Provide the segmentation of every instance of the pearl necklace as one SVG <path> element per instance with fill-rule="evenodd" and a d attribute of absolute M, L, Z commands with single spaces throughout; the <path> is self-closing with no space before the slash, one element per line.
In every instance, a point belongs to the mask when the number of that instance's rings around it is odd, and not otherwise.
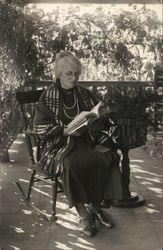
<path fill-rule="evenodd" d="M 71 107 L 69 107 L 64 104 L 63 103 L 64 108 L 68 109 L 72 109 L 76 106 L 77 102 L 77 97 L 76 99 L 75 91 L 73 91 L 74 103 Z"/>
<path fill-rule="evenodd" d="M 74 91 L 74 103 L 71 107 L 67 107 L 64 103 L 63 106 L 63 110 L 66 117 L 70 119 L 74 119 L 79 113 L 79 107 L 78 98 L 77 100 L 76 96 Z M 77 113 L 73 116 L 68 115 L 66 109 L 69 110 L 73 109 L 73 107 L 74 109 L 76 105 L 77 109 Z"/>

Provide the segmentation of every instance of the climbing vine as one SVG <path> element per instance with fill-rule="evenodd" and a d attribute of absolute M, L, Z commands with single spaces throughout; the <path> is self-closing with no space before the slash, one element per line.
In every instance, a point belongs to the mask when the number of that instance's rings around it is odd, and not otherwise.
<path fill-rule="evenodd" d="M 24 76 L 24 32 L 22 32 L 24 29 L 24 9 L 21 1 L 1 1 L 0 4 L 0 53 L 0 158 L 7 151 L 18 132 L 20 128 L 20 119 L 18 111 L 18 107 L 15 98 L 15 90 L 23 84 Z"/>

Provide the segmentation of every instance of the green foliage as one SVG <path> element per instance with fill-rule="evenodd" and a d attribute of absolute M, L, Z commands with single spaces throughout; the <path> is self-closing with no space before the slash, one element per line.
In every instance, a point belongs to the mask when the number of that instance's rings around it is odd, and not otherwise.
<path fill-rule="evenodd" d="M 56 53 L 62 50 L 68 50 L 74 52 L 81 60 L 84 65 L 82 79 L 93 80 L 153 80 L 154 74 L 154 68 L 161 63 L 161 47 L 159 31 L 161 23 L 158 18 L 157 14 L 153 11 L 143 6 L 139 8 L 134 4 L 130 10 L 121 10 L 117 13 L 113 12 L 106 8 L 100 7 L 94 8 L 91 12 L 82 10 L 82 6 L 70 6 L 67 10 L 58 5 L 51 13 L 46 13 L 38 9 L 34 4 L 33 7 L 27 7 L 26 46 L 26 62 L 27 76 L 30 78 L 51 78 L 50 69 L 51 62 L 54 62 Z"/>
<path fill-rule="evenodd" d="M 96 91 L 99 96 L 112 111 L 112 115 L 110 115 L 112 122 L 112 136 L 116 142 L 118 148 L 135 148 L 145 144 L 147 139 L 147 135 L 148 127 L 154 127 L 154 105 L 157 100 L 158 96 L 155 91 L 153 87 L 133 86 L 126 86 L 118 84 L 110 84 L 107 88 L 105 87 Z"/>
<path fill-rule="evenodd" d="M 19 113 L 17 104 L 15 98 L 15 90 L 21 85 L 24 78 L 24 22 L 24 14 L 23 10 L 22 1 L 11 1 L 0 1 L 0 64 L 0 155 L 6 151 L 9 147 L 13 141 L 17 134 L 21 126 Z"/>
<path fill-rule="evenodd" d="M 0 29 L 0 77 L 1 81 L 0 92 L 4 92 L 7 89 L 13 89 L 19 86 L 19 85 L 23 79 L 24 73 L 24 52 L 23 54 L 24 48 L 24 16 L 22 7 L 17 4 L 18 1 L 6 1 L 0 3 L 0 24 L 1 22 Z"/>
<path fill-rule="evenodd" d="M 99 94 L 106 104 L 115 110 L 114 114 L 116 119 L 123 118 L 134 118 L 142 116 L 148 113 L 152 107 L 152 106 L 157 100 L 158 96 L 155 91 L 153 87 L 146 87 L 140 86 L 142 87 L 123 86 L 119 86 L 119 84 L 110 84 L 107 88 L 103 89 L 103 95 L 102 93 L 99 89 Z"/>

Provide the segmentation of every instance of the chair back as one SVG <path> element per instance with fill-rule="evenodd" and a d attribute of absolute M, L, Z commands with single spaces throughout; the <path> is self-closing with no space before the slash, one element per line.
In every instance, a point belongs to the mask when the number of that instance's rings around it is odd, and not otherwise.
<path fill-rule="evenodd" d="M 42 89 L 43 90 L 38 90 L 22 91 L 18 91 L 16 94 L 16 98 L 19 104 L 22 115 L 23 127 L 24 125 L 23 131 L 25 134 L 28 149 L 30 158 L 33 164 L 35 162 L 33 149 L 37 144 L 36 134 L 35 136 L 33 132 L 32 134 L 33 126 L 33 120 L 35 112 L 35 109 L 40 97 L 44 90 Z"/>

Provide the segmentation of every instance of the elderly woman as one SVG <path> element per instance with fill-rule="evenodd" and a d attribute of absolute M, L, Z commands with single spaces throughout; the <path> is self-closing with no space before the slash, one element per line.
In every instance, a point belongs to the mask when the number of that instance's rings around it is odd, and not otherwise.
<path fill-rule="evenodd" d="M 102 224 L 109 228 L 113 226 L 100 208 L 100 203 L 105 199 L 109 200 L 122 198 L 121 185 L 119 166 L 119 157 L 117 153 L 108 148 L 108 144 L 109 138 L 103 133 L 99 131 L 103 128 L 102 119 L 93 123 L 85 130 L 81 134 L 70 136 L 68 135 L 66 125 L 70 123 L 81 111 L 91 110 L 97 103 L 96 99 L 89 90 L 78 84 L 78 80 L 82 67 L 80 62 L 76 56 L 69 52 L 61 52 L 56 56 L 55 69 L 56 80 L 53 85 L 43 92 L 38 104 L 34 121 L 34 126 L 40 139 L 40 146 L 41 151 L 39 165 L 43 170 L 50 174 L 58 172 L 62 173 L 64 191 L 70 208 L 75 207 L 79 217 L 79 222 L 80 228 L 83 234 L 89 237 L 95 236 L 96 230 L 96 226 L 94 222 L 94 218 L 98 219 Z M 104 123 L 109 125 L 105 118 Z"/>

